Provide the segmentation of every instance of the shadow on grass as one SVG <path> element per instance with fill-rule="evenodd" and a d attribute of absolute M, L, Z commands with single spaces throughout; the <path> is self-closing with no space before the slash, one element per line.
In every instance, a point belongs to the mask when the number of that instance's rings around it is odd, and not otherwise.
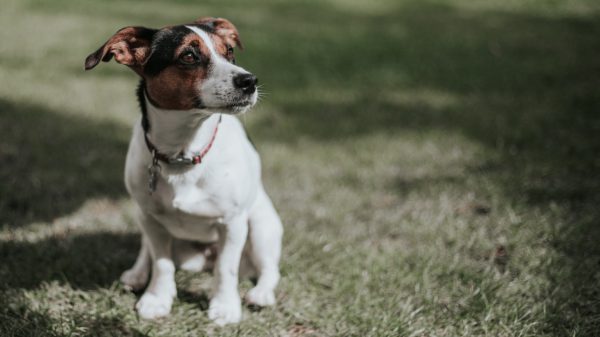
<path fill-rule="evenodd" d="M 61 238 L 56 236 L 37 242 L 17 242 L 5 241 L 0 244 L 0 260 L 4 261 L 0 267 L 0 289 L 20 288 L 25 289 L 33 289 L 37 287 L 43 282 L 57 281 L 78 289 L 90 289 L 105 288 L 117 281 L 121 273 L 132 265 L 135 260 L 139 246 L 139 234 L 117 234 L 101 232 L 92 234 L 72 235 L 66 235 Z"/>
<path fill-rule="evenodd" d="M 99 233 L 55 237 L 37 242 L 17 242 L 5 241 L 0 244 L 0 299 L 0 336 L 73 336 L 73 324 L 77 324 L 77 328 L 86 327 L 83 336 L 144 336 L 147 335 L 123 323 L 120 319 L 113 317 L 102 317 L 84 312 L 69 313 L 68 318 L 60 319 L 53 318 L 45 312 L 40 312 L 30 304 L 33 300 L 22 298 L 21 289 L 38 289 L 41 284 L 55 281 L 73 288 L 83 290 L 93 290 L 108 287 L 118 280 L 119 274 L 132 265 L 139 248 L 139 235 L 133 234 Z"/>
<path fill-rule="evenodd" d="M 194 305 L 197 309 L 203 311 L 207 311 L 209 306 L 209 302 L 210 300 L 208 294 L 203 292 L 199 293 L 193 292 L 183 289 L 178 291 L 177 296 L 178 300 L 190 304 Z"/>
<path fill-rule="evenodd" d="M 595 38 L 600 32 L 600 19 L 592 17 L 554 18 L 495 11 L 463 11 L 447 6 L 422 2 L 400 5 L 378 16 L 345 11 L 341 8 L 322 6 L 317 14 L 312 10 L 298 10 L 293 18 L 276 18 L 272 20 L 291 20 L 297 28 L 268 33 L 268 43 L 254 46 L 249 40 L 247 50 L 240 57 L 240 64 L 257 73 L 269 94 L 266 99 L 277 107 L 264 124 L 256 126 L 253 130 L 259 137 L 291 142 L 303 136 L 324 140 L 357 137 L 375 132 L 399 132 L 404 129 L 454 129 L 490 146 L 553 146 L 567 152 L 573 136 L 583 131 L 588 135 L 593 131 L 587 121 L 597 118 L 595 109 L 600 103 L 600 96 L 595 89 L 599 81 L 587 72 L 600 66 L 595 56 L 600 44 Z M 351 26 L 340 38 L 339 27 Z"/>
<path fill-rule="evenodd" d="M 75 211 L 88 199 L 96 197 L 120 198 L 125 194 L 122 177 L 129 130 L 110 122 L 96 122 L 73 116 L 65 116 L 43 107 L 0 99 L 0 133 L 2 137 L 0 144 L 0 224 L 10 227 L 17 227 L 33 222 L 47 222 Z M 31 336 L 63 336 L 57 326 L 66 322 L 58 322 L 27 306 L 12 290 L 38 288 L 42 283 L 56 281 L 78 289 L 89 289 L 106 288 L 115 282 L 122 271 L 129 267 L 134 260 L 139 246 L 139 236 L 132 234 L 101 233 L 55 236 L 36 242 L 0 241 L 0 335 Z M 142 336 L 126 327 L 118 320 L 87 317 L 83 314 L 74 320 L 89 328 L 90 335 L 99 336 L 105 331 L 110 331 L 106 335 Z"/>
<path fill-rule="evenodd" d="M 149 335 L 126 325 L 120 320 L 114 317 L 101 317 L 79 313 L 69 319 L 55 319 L 51 318 L 44 312 L 39 312 L 32 308 L 27 304 L 27 300 L 18 295 L 7 297 L 0 297 L 0 336 L 7 336 L 40 337 L 62 337 L 73 336 L 73 325 L 75 321 L 78 327 L 77 332 L 77 336 L 126 336 L 139 337 Z"/>
<path fill-rule="evenodd" d="M 0 146 L 0 196 L 0 224 L 14 227 L 37 221 L 51 221 L 56 218 L 74 211 L 90 198 L 99 197 L 119 198 L 125 194 L 123 183 L 124 160 L 127 149 L 129 130 L 114 123 L 93 121 L 73 116 L 65 116 L 43 107 L 0 99 L 0 132 L 2 139 Z"/>

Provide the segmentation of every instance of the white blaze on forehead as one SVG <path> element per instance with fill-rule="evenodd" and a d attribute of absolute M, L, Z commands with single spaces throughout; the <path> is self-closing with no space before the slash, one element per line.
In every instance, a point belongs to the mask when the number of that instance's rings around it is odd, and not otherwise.
<path fill-rule="evenodd" d="M 197 34 L 203 41 L 209 50 L 214 60 L 222 60 L 223 58 L 221 55 L 216 52 L 213 42 L 209 35 L 203 30 L 199 28 L 191 26 L 185 26 Z"/>
<path fill-rule="evenodd" d="M 223 108 L 240 102 L 249 99 L 234 85 L 234 78 L 241 74 L 249 74 L 246 70 L 230 62 L 216 51 L 215 46 L 209 33 L 195 26 L 185 26 L 200 37 L 210 54 L 210 61 L 211 65 L 207 67 L 208 71 L 208 76 L 199 83 L 198 90 L 200 94 L 200 99 L 208 109 L 213 109 L 217 112 L 223 112 L 223 109 L 231 109 L 229 108 Z M 254 104 L 257 96 L 256 91 L 251 98 L 251 103 Z"/>

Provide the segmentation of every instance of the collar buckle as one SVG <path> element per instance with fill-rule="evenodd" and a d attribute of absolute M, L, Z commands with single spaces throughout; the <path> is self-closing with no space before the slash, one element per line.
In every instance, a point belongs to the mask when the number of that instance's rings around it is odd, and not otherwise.
<path fill-rule="evenodd" d="M 194 163 L 192 159 L 193 158 L 191 158 L 180 156 L 177 157 L 168 159 L 168 164 L 171 165 L 178 167 L 188 166 L 189 165 L 193 165 Z"/>

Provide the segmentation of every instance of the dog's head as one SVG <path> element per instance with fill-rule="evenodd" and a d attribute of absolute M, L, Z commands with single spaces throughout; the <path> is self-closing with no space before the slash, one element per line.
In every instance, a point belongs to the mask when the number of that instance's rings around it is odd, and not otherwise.
<path fill-rule="evenodd" d="M 210 112 L 241 113 L 256 103 L 257 97 L 256 87 L 257 77 L 240 67 L 235 65 L 234 48 L 243 48 L 235 25 L 224 18 L 201 18 L 190 24 L 166 27 L 161 29 L 152 29 L 141 27 L 125 27 L 113 35 L 104 45 L 85 59 L 85 70 L 93 69 L 100 61 L 108 62 L 113 57 L 117 62 L 128 66 L 144 79 L 147 97 L 158 108 L 177 110 L 204 109 Z"/>

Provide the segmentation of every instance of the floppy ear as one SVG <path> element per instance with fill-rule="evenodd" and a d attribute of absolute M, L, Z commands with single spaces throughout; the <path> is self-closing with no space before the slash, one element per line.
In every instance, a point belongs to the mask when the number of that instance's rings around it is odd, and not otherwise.
<path fill-rule="evenodd" d="M 243 46 L 236 28 L 229 20 L 222 18 L 205 17 L 201 17 L 194 21 L 194 23 L 206 26 L 213 30 L 216 35 L 218 35 L 225 40 L 226 43 L 233 47 L 238 47 L 243 51 Z"/>
<path fill-rule="evenodd" d="M 95 67 L 101 61 L 108 62 L 114 56 L 117 62 L 131 67 L 135 70 L 140 70 L 139 67 L 143 65 L 150 53 L 152 37 L 158 30 L 141 27 L 126 27 L 121 29 L 116 33 L 102 46 L 95 52 L 89 55 L 85 61 L 85 70 L 89 70 Z"/>

